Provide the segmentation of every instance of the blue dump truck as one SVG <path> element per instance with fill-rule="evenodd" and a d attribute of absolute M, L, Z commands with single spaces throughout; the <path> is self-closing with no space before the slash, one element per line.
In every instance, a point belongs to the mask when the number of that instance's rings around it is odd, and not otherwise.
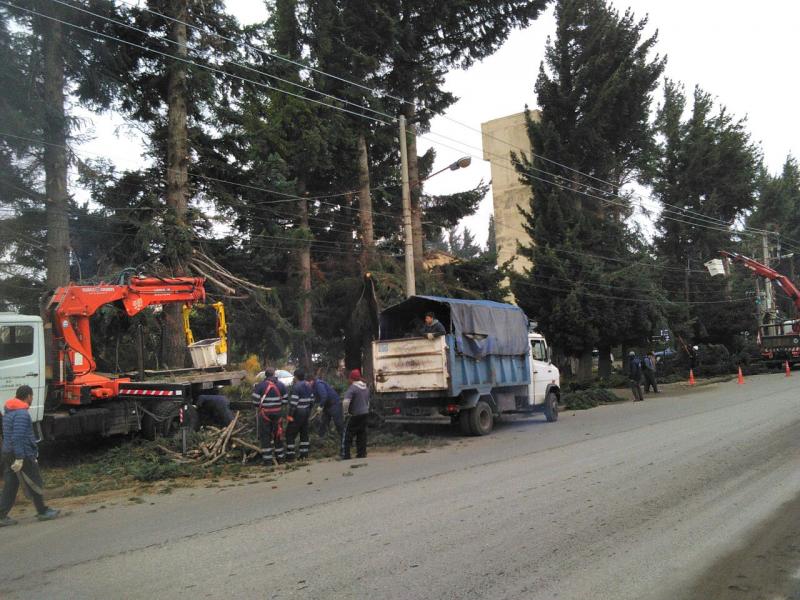
<path fill-rule="evenodd" d="M 520 308 L 509 304 L 428 296 L 414 296 L 386 309 L 380 314 L 379 339 L 372 343 L 375 398 L 386 419 L 398 421 L 450 418 L 467 435 L 485 435 L 492 431 L 495 418 L 504 413 L 529 413 L 543 411 L 548 421 L 557 420 L 560 397 L 560 373 L 550 360 L 550 353 L 544 336 L 530 330 L 528 318 Z M 430 311 L 444 327 L 446 334 L 430 339 L 421 333 L 424 317 Z"/>

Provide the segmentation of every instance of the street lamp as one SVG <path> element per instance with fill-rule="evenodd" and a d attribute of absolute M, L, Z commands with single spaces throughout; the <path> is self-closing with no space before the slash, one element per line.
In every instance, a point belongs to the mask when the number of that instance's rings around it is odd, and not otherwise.
<path fill-rule="evenodd" d="M 420 180 L 420 183 L 429 179 L 447 170 L 455 171 L 464 168 L 468 167 L 471 163 L 472 158 L 469 156 L 465 156 L 460 158 L 446 167 L 435 172 Z"/>

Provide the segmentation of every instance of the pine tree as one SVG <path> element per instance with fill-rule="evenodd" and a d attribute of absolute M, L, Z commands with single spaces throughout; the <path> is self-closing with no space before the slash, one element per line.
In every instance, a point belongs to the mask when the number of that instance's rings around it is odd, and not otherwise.
<path fill-rule="evenodd" d="M 697 87 L 694 92 L 690 116 L 685 121 L 686 99 L 682 86 L 667 80 L 663 100 L 656 123 L 661 143 L 653 179 L 653 192 L 663 205 L 654 247 L 665 268 L 661 284 L 670 300 L 684 304 L 682 309 L 672 308 L 671 326 L 687 340 L 733 344 L 740 331 L 752 328 L 752 312 L 749 300 L 728 304 L 702 303 L 735 298 L 729 282 L 711 279 L 703 269 L 704 262 L 717 256 L 720 250 L 738 248 L 738 235 L 733 228 L 734 223 L 755 205 L 760 156 L 746 129 L 744 120 L 736 120 L 723 107 L 716 109 L 710 95 Z"/>
<path fill-rule="evenodd" d="M 657 37 L 641 38 L 647 20 L 638 20 L 628 11 L 621 15 L 601 0 L 561 0 L 556 4 L 557 36 L 548 43 L 535 88 L 541 109 L 541 122 L 527 121 L 534 157 L 516 157 L 520 175 L 531 183 L 532 201 L 525 228 L 535 242 L 521 251 L 533 261 L 533 269 L 512 280 L 512 289 L 521 306 L 537 321 L 560 353 L 580 358 L 579 376 L 584 380 L 591 376 L 591 352 L 597 346 L 601 353 L 601 376 L 608 375 L 610 348 L 615 344 L 642 340 L 655 325 L 657 314 L 650 302 L 657 296 L 646 270 L 634 268 L 645 258 L 635 232 L 627 224 L 633 208 L 622 187 L 644 170 L 653 148 L 649 121 L 651 96 L 665 63 L 660 57 L 650 58 Z M 600 253 L 611 261 L 595 257 Z"/>
<path fill-rule="evenodd" d="M 405 115 L 408 123 L 408 151 L 414 245 L 415 268 L 418 274 L 422 273 L 425 233 L 423 225 L 423 214 L 426 208 L 422 199 L 424 174 L 422 164 L 424 158 L 417 155 L 416 133 L 426 131 L 434 114 L 443 111 L 458 99 L 442 89 L 444 76 L 450 68 L 465 68 L 495 52 L 514 28 L 523 28 L 536 19 L 547 4 L 546 0 L 510 0 L 499 2 L 493 0 L 469 1 L 430 2 L 423 0 L 404 0 L 387 3 L 386 12 L 395 17 L 394 38 L 386 41 L 391 44 L 390 66 L 385 85 L 393 96 L 407 99 L 396 108 Z"/>
<path fill-rule="evenodd" d="M 3 24 L 3 51 L 7 54 L 0 69 L 7 84 L 4 88 L 5 101 L 0 107 L 6 132 L 22 136 L 5 139 L 4 174 L 4 181 L 17 190 L 8 196 L 23 213 L 16 221 L 23 229 L 15 228 L 21 235 L 40 240 L 44 253 L 45 285 L 50 288 L 66 284 L 70 278 L 70 252 L 69 214 L 72 207 L 67 187 L 70 164 L 69 147 L 70 135 L 76 124 L 66 107 L 69 94 L 88 105 L 107 106 L 108 98 L 104 85 L 105 73 L 93 67 L 108 60 L 109 52 L 89 31 L 105 32 L 108 22 L 103 17 L 117 15 L 114 3 L 109 0 L 95 0 L 90 13 L 40 0 L 0 9 L 0 18 Z M 43 213 L 39 219 L 34 215 L 39 212 Z"/>

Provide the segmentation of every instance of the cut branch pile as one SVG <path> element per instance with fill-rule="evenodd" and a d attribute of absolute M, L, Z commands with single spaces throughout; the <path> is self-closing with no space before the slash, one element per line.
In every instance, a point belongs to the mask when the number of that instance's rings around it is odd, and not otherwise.
<path fill-rule="evenodd" d="M 210 466 L 224 459 L 231 461 L 235 460 L 245 464 L 254 459 L 260 457 L 260 447 L 242 438 L 251 436 L 252 427 L 239 422 L 240 413 L 237 411 L 231 423 L 225 428 L 210 426 L 205 427 L 201 433 L 205 439 L 199 442 L 196 447 L 189 450 L 185 455 L 161 445 L 157 445 L 158 450 L 176 462 L 182 464 L 192 464 L 205 467 Z"/>

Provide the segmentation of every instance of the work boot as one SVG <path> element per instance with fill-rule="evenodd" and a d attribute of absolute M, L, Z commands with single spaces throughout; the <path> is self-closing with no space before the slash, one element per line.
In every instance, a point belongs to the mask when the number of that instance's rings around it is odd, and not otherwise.
<path fill-rule="evenodd" d="M 37 515 L 37 519 L 41 521 L 53 520 L 59 516 L 60 510 L 49 508 L 44 512 Z"/>
<path fill-rule="evenodd" d="M 0 519 L 0 527 L 10 526 L 14 525 L 18 523 L 18 521 L 14 519 L 7 516 Z"/>

